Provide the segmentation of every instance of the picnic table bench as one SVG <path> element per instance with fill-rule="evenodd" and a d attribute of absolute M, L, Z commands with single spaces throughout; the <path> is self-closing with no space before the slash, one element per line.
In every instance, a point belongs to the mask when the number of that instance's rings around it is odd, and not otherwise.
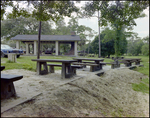
<path fill-rule="evenodd" d="M 67 78 L 69 78 L 75 74 L 76 74 L 75 71 L 76 73 L 75 69 L 78 68 L 82 67 L 80 66 L 71 66 L 72 61 L 73 62 L 76 62 L 76 60 L 66 60 L 52 59 L 32 59 L 32 61 L 36 61 L 37 63 L 37 74 L 41 75 L 48 74 L 48 70 L 47 66 L 49 66 L 49 72 L 53 73 L 54 71 L 54 66 L 62 67 L 61 72 L 61 77 L 62 79 Z M 47 64 L 47 62 L 58 62 L 63 64 Z M 42 70 L 41 66 L 43 65 L 44 70 Z"/>
<path fill-rule="evenodd" d="M 1 99 L 6 99 L 11 97 L 15 95 L 16 95 L 15 87 L 14 86 L 13 82 L 19 80 L 23 78 L 23 76 L 22 75 L 18 75 L 6 74 L 1 74 Z M 2 69 L 3 68 L 5 68 L 1 66 L 1 71 Z"/>
<path fill-rule="evenodd" d="M 104 65 L 109 64 L 111 65 L 111 69 L 117 68 L 120 67 L 120 63 L 117 64 L 113 62 L 99 62 Z"/>
<path fill-rule="evenodd" d="M 55 72 L 54 68 L 55 66 L 60 67 L 62 67 L 62 64 L 47 64 L 48 67 L 49 65 L 49 73 L 54 73 Z M 82 68 L 84 66 L 76 65 L 71 65 L 71 67 L 73 74 L 76 74 L 76 69 Z"/>
<path fill-rule="evenodd" d="M 104 64 L 99 63 L 105 59 L 101 59 L 87 58 L 74 58 L 73 59 L 78 61 L 72 64 L 77 65 L 83 65 L 84 67 L 89 66 L 90 66 L 90 72 L 95 72 L 93 71 L 101 70 L 102 69 L 102 65 Z M 86 60 L 86 61 L 85 62 L 85 60 Z"/>

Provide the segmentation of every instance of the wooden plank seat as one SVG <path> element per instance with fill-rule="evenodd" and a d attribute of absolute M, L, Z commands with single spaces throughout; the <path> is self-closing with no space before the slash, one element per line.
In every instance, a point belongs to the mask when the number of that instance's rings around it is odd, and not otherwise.
<path fill-rule="evenodd" d="M 101 64 L 91 63 L 81 63 L 75 62 L 71 64 L 76 65 L 83 65 L 85 67 L 86 66 L 90 66 L 90 72 L 93 72 L 97 70 L 95 67 L 100 66 L 100 65 Z M 102 67 L 100 67 L 100 68 L 101 68 Z"/>
<path fill-rule="evenodd" d="M 118 65 L 113 62 L 99 62 L 104 65 L 109 64 L 111 65 L 111 69 L 113 69 L 119 67 L 120 67 L 120 62 Z"/>
<path fill-rule="evenodd" d="M 100 64 L 105 65 L 106 65 L 106 62 L 100 62 Z"/>
<path fill-rule="evenodd" d="M 81 65 L 94 66 L 98 66 L 98 64 L 92 63 L 82 63 L 74 62 L 71 64 L 76 65 Z"/>
<path fill-rule="evenodd" d="M 16 81 L 17 81 L 23 78 L 23 76 L 21 75 L 17 75 L 5 74 L 1 74 L 1 99 L 6 99 L 11 97 L 12 96 L 16 95 L 15 87 L 14 86 L 13 82 Z"/>
<path fill-rule="evenodd" d="M 76 68 L 77 69 L 83 68 L 83 65 L 71 65 L 72 71 L 75 76 L 76 72 Z"/>
<path fill-rule="evenodd" d="M 47 64 L 48 67 L 49 65 L 49 73 L 54 73 L 55 72 L 54 67 L 54 66 L 61 67 L 62 67 L 62 64 Z"/>
<path fill-rule="evenodd" d="M 48 67 L 49 65 L 49 71 L 50 73 L 54 73 L 55 69 L 54 71 L 54 66 L 62 67 L 62 65 L 60 64 L 47 64 Z M 76 74 L 76 69 L 83 68 L 83 66 L 79 65 L 71 65 L 71 67 L 73 74 Z M 69 70 L 68 69 L 68 71 L 69 71 Z"/>
<path fill-rule="evenodd" d="M 131 62 L 123 61 L 118 62 L 121 63 L 125 64 L 126 68 L 127 67 L 131 66 L 132 65 L 130 64 L 134 62 L 129 63 Z"/>
<path fill-rule="evenodd" d="M 135 61 L 135 65 L 140 65 L 140 62 L 143 62 L 141 60 L 139 61 Z"/>
<path fill-rule="evenodd" d="M 1 66 L 1 71 L 5 69 L 5 66 Z"/>

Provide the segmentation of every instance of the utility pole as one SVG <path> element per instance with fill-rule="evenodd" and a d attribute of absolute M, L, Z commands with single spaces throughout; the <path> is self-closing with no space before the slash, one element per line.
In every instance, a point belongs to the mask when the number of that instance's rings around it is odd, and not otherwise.
<path fill-rule="evenodd" d="M 99 13 L 99 9 L 98 11 L 98 23 L 99 35 L 99 59 L 101 56 L 101 49 L 100 36 L 100 31 L 99 20 L 100 22 Z"/>

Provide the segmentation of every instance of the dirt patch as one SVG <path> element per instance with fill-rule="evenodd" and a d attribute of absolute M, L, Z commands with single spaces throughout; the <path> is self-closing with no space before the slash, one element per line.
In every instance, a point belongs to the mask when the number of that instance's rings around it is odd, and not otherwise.
<path fill-rule="evenodd" d="M 23 79 L 18 81 L 14 82 L 18 98 L 13 98 L 6 100 L 1 100 L 2 107 L 16 99 L 20 99 L 24 97 L 29 96 L 36 92 L 41 92 L 42 94 L 36 97 L 36 98 L 25 103 L 17 106 L 1 114 L 2 117 L 11 116 L 15 116 L 19 117 L 23 116 L 42 117 L 65 117 L 65 116 L 69 117 L 73 116 L 78 117 L 89 117 L 89 116 L 93 117 L 116 116 L 149 116 L 149 95 L 138 92 L 132 90 L 132 83 L 139 83 L 141 78 L 146 78 L 144 75 L 135 71 L 123 68 L 125 69 L 112 69 L 105 72 L 103 76 L 99 77 L 91 72 L 77 71 L 77 76 L 73 78 L 69 79 L 61 79 L 61 71 L 57 71 L 54 73 L 46 75 L 42 75 L 40 76 L 33 72 L 21 69 L 18 69 L 2 71 L 2 73 L 7 73 L 14 74 L 23 75 Z"/>

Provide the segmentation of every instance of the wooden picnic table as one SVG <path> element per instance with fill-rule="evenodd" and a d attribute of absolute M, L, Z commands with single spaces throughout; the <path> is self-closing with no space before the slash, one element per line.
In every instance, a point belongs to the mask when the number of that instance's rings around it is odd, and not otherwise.
<path fill-rule="evenodd" d="M 58 62 L 62 63 L 62 67 L 61 76 L 62 79 L 66 78 L 70 78 L 73 74 L 72 70 L 71 65 L 72 62 L 76 62 L 76 60 L 66 60 L 52 59 L 30 59 L 33 61 L 37 61 L 37 74 L 41 75 L 46 74 L 48 74 L 48 71 L 47 62 Z M 43 64 L 44 69 L 43 71 L 41 67 L 42 67 Z"/>
<path fill-rule="evenodd" d="M 86 64 L 89 65 L 90 65 L 90 71 L 93 72 L 99 70 L 103 69 L 102 68 L 102 66 L 103 64 L 99 62 L 103 62 L 104 60 L 105 59 L 101 59 L 87 58 L 72 58 L 78 62 L 78 64 L 82 63 L 83 61 L 90 61 L 90 62 L 84 62 L 85 64 L 86 66 Z M 95 62 L 91 64 L 89 63 L 92 61 L 93 61 Z M 94 64 L 95 64 L 97 65 L 95 66 Z"/>
<path fill-rule="evenodd" d="M 9 98 L 15 95 L 16 95 L 15 87 L 14 86 L 13 82 L 19 80 L 23 78 L 23 76 L 22 75 L 18 75 L 6 74 L 1 74 L 1 99 L 4 99 Z"/>
<path fill-rule="evenodd" d="M 122 62 L 127 63 L 126 66 L 132 66 L 132 62 L 133 64 L 135 62 L 136 65 L 140 64 L 140 62 L 141 58 L 125 58 L 120 60 L 122 60 Z"/>
<path fill-rule="evenodd" d="M 104 61 L 104 59 L 100 59 L 88 58 L 74 58 L 72 59 L 79 61 L 77 62 L 82 62 L 84 60 L 89 61 L 93 61 L 97 64 L 99 64 L 100 61 Z"/>

